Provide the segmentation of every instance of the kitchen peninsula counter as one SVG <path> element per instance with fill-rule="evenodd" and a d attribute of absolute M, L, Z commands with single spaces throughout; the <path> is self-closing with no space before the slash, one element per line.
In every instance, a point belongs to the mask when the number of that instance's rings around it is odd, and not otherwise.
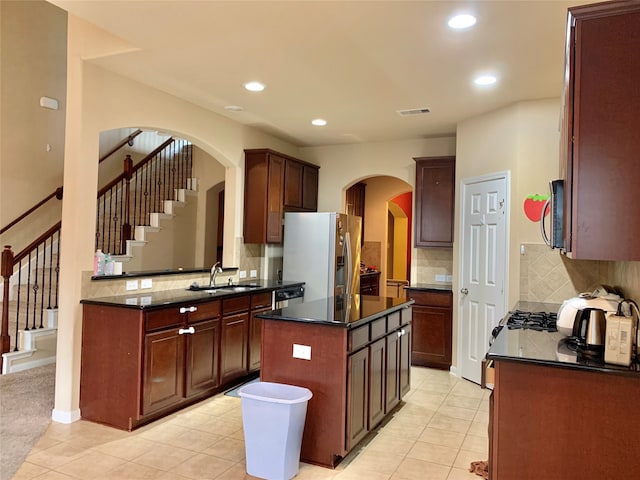
<path fill-rule="evenodd" d="M 497 335 L 487 355 L 487 359 L 493 362 L 495 381 L 490 399 L 489 442 L 489 479 L 494 480 L 533 480 L 542 478 L 572 480 L 588 478 L 609 479 L 636 478 L 640 469 L 640 449 L 633 440 L 640 424 L 640 411 L 633 406 L 633 400 L 640 397 L 640 373 L 636 364 L 629 367 L 607 364 L 600 360 L 580 356 L 568 348 L 561 333 L 530 330 L 511 330 L 505 326 Z"/>
<path fill-rule="evenodd" d="M 263 319 L 262 334 L 261 381 L 303 386 L 312 391 L 313 397 L 309 400 L 301 450 L 301 461 L 332 468 L 399 405 L 402 398 L 410 389 L 411 310 L 412 300 L 395 298 L 353 295 L 347 302 L 340 298 L 330 298 L 294 305 L 258 315 Z"/>

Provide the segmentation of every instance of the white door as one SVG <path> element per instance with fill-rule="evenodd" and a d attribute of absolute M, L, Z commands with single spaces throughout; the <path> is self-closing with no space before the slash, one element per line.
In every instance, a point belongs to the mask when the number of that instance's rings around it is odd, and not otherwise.
<path fill-rule="evenodd" d="M 508 263 L 508 207 L 507 203 L 508 195 L 509 172 L 463 180 L 461 186 L 461 232 L 459 257 L 461 260 L 459 268 L 458 345 L 458 363 L 461 376 L 476 383 L 480 383 L 482 361 L 488 349 L 491 331 L 506 312 L 506 275 Z"/>

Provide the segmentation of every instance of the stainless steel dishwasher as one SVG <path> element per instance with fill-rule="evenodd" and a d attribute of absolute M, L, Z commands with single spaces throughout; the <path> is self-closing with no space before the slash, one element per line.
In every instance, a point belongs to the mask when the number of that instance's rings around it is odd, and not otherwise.
<path fill-rule="evenodd" d="M 273 291 L 272 298 L 272 307 L 274 310 L 283 308 L 292 304 L 303 303 L 304 299 L 304 285 L 298 285 L 296 286 L 285 287 Z"/>

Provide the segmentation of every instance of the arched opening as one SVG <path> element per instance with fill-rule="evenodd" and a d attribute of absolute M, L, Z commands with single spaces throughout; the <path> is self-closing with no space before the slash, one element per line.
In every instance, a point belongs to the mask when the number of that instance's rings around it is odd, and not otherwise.
<path fill-rule="evenodd" d="M 152 211 L 161 215 L 142 220 L 148 227 L 136 228 L 132 233 L 133 240 L 142 240 L 126 251 L 132 255 L 120 255 L 118 259 L 124 262 L 122 269 L 126 272 L 199 268 L 212 265 L 217 261 L 221 261 L 223 251 L 225 168 L 219 161 L 204 150 L 178 134 L 163 133 L 146 128 L 142 132 L 99 165 L 98 188 L 106 185 L 123 172 L 123 161 L 127 154 L 131 156 L 134 168 L 149 154 L 156 151 L 171 137 L 182 142 L 181 150 L 168 148 L 157 153 L 157 166 L 149 167 L 143 182 L 133 186 L 136 196 L 131 198 L 131 202 L 140 202 L 151 196 L 158 197 Z M 119 142 L 134 132 L 137 128 L 121 128 L 100 132 L 100 154 L 101 158 Z M 123 215 L 121 209 L 104 215 L 114 223 Z M 188 173 L 181 171 L 186 165 L 182 162 L 186 148 L 188 148 Z M 169 179 L 176 176 L 180 177 L 176 187 L 168 188 Z M 164 201 L 177 201 L 174 205 L 165 206 Z M 180 196 L 173 188 L 185 190 Z"/>
<path fill-rule="evenodd" d="M 361 263 L 369 270 L 380 271 L 379 291 L 381 296 L 404 296 L 404 292 L 397 287 L 398 280 L 407 283 L 410 278 L 412 214 L 412 188 L 410 184 L 397 178 L 388 176 L 374 176 L 361 179 L 345 188 L 345 212 L 363 216 L 363 241 L 361 255 Z"/>

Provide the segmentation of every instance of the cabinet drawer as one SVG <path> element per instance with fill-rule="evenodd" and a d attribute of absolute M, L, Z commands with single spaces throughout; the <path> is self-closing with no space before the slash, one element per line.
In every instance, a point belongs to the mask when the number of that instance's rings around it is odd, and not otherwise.
<path fill-rule="evenodd" d="M 369 324 L 367 324 L 350 331 L 348 337 L 348 351 L 351 352 L 356 350 L 368 344 L 369 342 Z"/>
<path fill-rule="evenodd" d="M 268 307 L 272 306 L 272 292 L 266 292 L 262 293 L 259 293 L 251 295 L 251 309 L 256 309 Z"/>
<path fill-rule="evenodd" d="M 386 322 L 386 317 L 382 317 L 372 321 L 370 325 L 371 325 L 371 340 L 375 340 L 385 335 L 387 331 Z"/>
<path fill-rule="evenodd" d="M 417 305 L 451 307 L 452 305 L 452 292 L 433 292 L 413 290 L 411 288 L 408 292 L 408 297 L 414 299 Z"/>
<path fill-rule="evenodd" d="M 197 308 L 196 311 L 188 313 L 188 323 L 192 323 L 204 320 L 210 319 L 214 319 L 220 316 L 221 309 L 220 300 L 204 303 L 193 305 Z"/>
<path fill-rule="evenodd" d="M 248 311 L 250 306 L 250 295 L 246 295 L 242 296 L 236 297 L 222 300 L 222 311 L 223 315 L 227 315 L 238 312 Z"/>
<path fill-rule="evenodd" d="M 392 331 L 398 328 L 401 324 L 401 311 L 397 311 L 387 316 L 387 331 Z"/>
<path fill-rule="evenodd" d="M 179 326 L 182 322 L 183 317 L 179 312 L 179 307 L 171 307 L 171 308 L 149 312 L 145 316 L 145 329 L 147 332 L 164 328 L 175 326 Z"/>

